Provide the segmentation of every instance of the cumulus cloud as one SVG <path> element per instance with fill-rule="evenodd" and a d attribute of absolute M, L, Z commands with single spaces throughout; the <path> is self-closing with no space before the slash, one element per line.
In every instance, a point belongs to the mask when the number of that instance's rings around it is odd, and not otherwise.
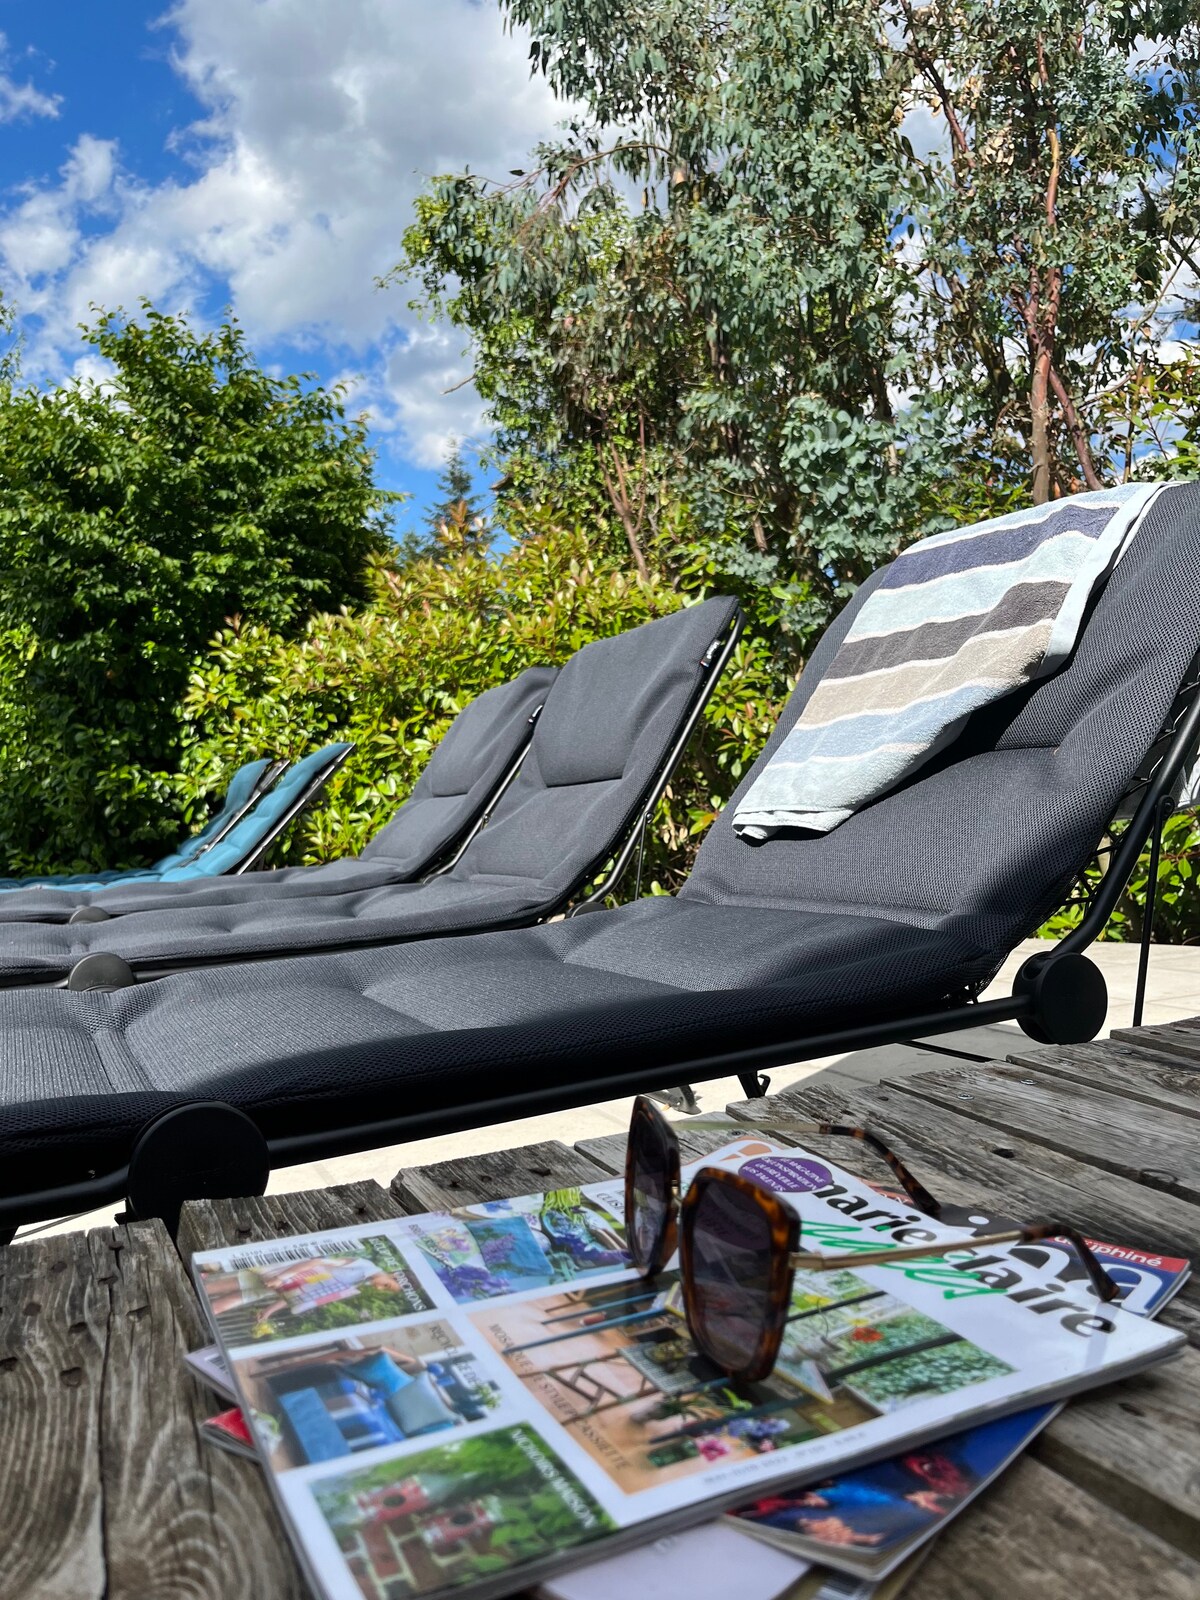
<path fill-rule="evenodd" d="M 5 35 L 0 32 L 0 124 L 13 122 L 27 117 L 58 117 L 61 102 L 60 96 L 44 94 L 30 82 L 18 83 L 8 70 L 10 63 L 8 43 Z"/>
<path fill-rule="evenodd" d="M 466 169 L 502 177 L 565 114 L 543 82 L 528 75 L 528 41 L 505 30 L 495 0 L 183 0 L 163 21 L 173 65 L 202 105 L 202 118 L 171 136 L 180 171 L 170 181 L 146 186 L 99 129 L 77 141 L 55 183 L 23 192 L 0 220 L 0 245 L 9 286 L 22 307 L 44 319 L 30 353 L 50 372 L 90 303 L 133 306 L 142 294 L 166 308 L 233 306 L 260 351 L 277 341 L 329 351 L 333 363 L 365 373 L 362 387 L 379 421 L 416 464 L 437 463 L 450 436 L 478 434 L 482 408 L 470 386 L 442 394 L 469 373 L 455 339 L 421 326 L 406 309 L 404 288 L 379 291 L 374 280 L 395 264 L 415 196 L 432 174 Z"/>

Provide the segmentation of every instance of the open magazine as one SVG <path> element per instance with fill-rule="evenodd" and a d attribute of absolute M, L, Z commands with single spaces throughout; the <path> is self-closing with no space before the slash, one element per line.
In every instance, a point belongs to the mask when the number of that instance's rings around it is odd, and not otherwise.
<path fill-rule="evenodd" d="M 463 1591 L 482 1598 L 512 1592 L 595 1556 L 646 1542 L 787 1485 L 816 1481 L 975 1424 L 1126 1375 L 1179 1350 L 1184 1337 L 1098 1303 L 1086 1289 L 1029 1287 L 999 1251 L 984 1265 L 967 1243 L 944 1259 L 797 1275 L 791 1323 L 776 1370 L 760 1384 L 733 1384 L 705 1364 L 688 1339 L 675 1270 L 649 1284 L 623 1266 L 622 1192 L 618 1181 L 195 1255 L 195 1278 L 278 1500 L 316 1590 L 332 1600 L 393 1600 Z M 823 1254 L 967 1235 L 906 1210 L 821 1159 L 747 1135 L 697 1164 L 738 1168 L 788 1194 L 803 1217 L 805 1244 Z"/>

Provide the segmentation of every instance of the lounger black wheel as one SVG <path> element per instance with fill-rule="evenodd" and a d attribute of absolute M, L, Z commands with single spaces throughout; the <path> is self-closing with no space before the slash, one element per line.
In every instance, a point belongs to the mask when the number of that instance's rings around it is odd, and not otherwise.
<path fill-rule="evenodd" d="M 174 1237 L 184 1200 L 258 1195 L 264 1193 L 270 1172 L 270 1160 L 265 1138 L 249 1115 L 224 1102 L 211 1101 L 179 1106 L 163 1114 L 144 1128 L 132 1149 L 127 1184 L 127 1215 L 132 1219 L 160 1218 Z"/>
<path fill-rule="evenodd" d="M 1052 953 L 1034 955 L 1021 967 L 1014 984 L 1014 996 L 1032 1001 L 1032 1012 L 1017 1019 L 1022 1030 L 1041 1044 L 1074 1044 L 1087 1042 L 1095 1038 L 1106 1020 L 1108 1002 L 1107 987 L 1103 975 L 1094 962 L 1082 954 Z"/>

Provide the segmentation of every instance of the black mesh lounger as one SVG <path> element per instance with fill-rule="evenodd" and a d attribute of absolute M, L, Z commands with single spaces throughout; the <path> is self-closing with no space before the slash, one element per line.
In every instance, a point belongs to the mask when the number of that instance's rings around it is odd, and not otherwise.
<path fill-rule="evenodd" d="M 182 1195 L 255 1192 L 268 1168 L 736 1071 L 751 1090 L 760 1068 L 1004 1019 L 1062 1043 L 1094 1037 L 1105 1017 L 1104 980 L 1081 951 L 1101 928 L 1200 732 L 1194 665 L 1200 632 L 1200 486 L 1179 484 L 1162 492 L 1094 605 L 1072 657 L 1057 674 L 981 713 L 934 763 L 824 837 L 778 836 L 755 848 L 734 837 L 731 804 L 710 830 L 684 891 L 538 927 L 183 973 L 107 994 L 32 988 L 0 994 L 0 1226 L 128 1197 L 138 1213 L 171 1215 Z M 1064 900 L 1156 743 L 1161 749 L 1130 828 L 1083 924 L 1051 951 L 1026 963 L 1009 998 L 975 1000 L 1012 948 Z M 790 729 L 861 602 L 861 591 L 818 646 L 767 750 Z"/>
<path fill-rule="evenodd" d="M 741 617 L 734 599 L 715 598 L 580 650 L 559 672 L 548 691 L 520 769 L 453 865 L 422 882 L 360 887 L 361 877 L 320 868 L 322 894 L 254 896 L 252 882 L 240 904 L 217 894 L 181 910 L 135 912 L 104 922 L 69 925 L 0 924 L 0 985 L 69 981 L 74 988 L 111 984 L 131 970 L 143 976 L 198 965 L 532 923 L 556 913 L 577 897 L 622 843 L 628 851 L 648 801 L 655 801 L 734 645 Z M 367 874 L 379 865 L 375 856 L 362 862 Z"/>
<path fill-rule="evenodd" d="M 538 713 L 558 669 L 533 666 L 507 683 L 481 693 L 457 715 L 423 770 L 409 797 L 359 855 L 321 865 L 278 869 L 209 881 L 123 885 L 75 895 L 24 892 L 0 897 L 0 926 L 9 921 L 45 922 L 86 921 L 150 911 L 177 911 L 343 892 L 421 879 L 452 859 L 481 824 L 523 757 Z M 19 943 L 23 935 L 12 929 L 8 935 Z"/>

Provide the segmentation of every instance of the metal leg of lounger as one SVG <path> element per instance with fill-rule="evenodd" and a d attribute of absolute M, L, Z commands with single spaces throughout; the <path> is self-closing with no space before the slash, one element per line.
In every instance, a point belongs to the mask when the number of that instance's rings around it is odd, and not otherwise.
<path fill-rule="evenodd" d="M 1150 842 L 1150 853 L 1145 902 L 1141 931 L 1137 977 L 1133 1010 L 1132 1026 L 1139 1027 L 1142 1023 L 1149 959 L 1157 897 L 1157 887 L 1161 849 L 1165 825 L 1175 808 L 1174 798 L 1168 793 L 1160 799 Z"/>
<path fill-rule="evenodd" d="M 738 1080 L 747 1098 L 755 1099 L 764 1097 L 768 1092 L 770 1085 L 770 1078 L 765 1074 L 749 1072 L 737 1074 Z"/>
<path fill-rule="evenodd" d="M 692 1115 L 699 1113 L 701 1108 L 696 1098 L 693 1088 L 689 1083 L 680 1086 L 659 1091 L 650 1091 L 648 1098 L 657 1102 L 669 1109 Z"/>

